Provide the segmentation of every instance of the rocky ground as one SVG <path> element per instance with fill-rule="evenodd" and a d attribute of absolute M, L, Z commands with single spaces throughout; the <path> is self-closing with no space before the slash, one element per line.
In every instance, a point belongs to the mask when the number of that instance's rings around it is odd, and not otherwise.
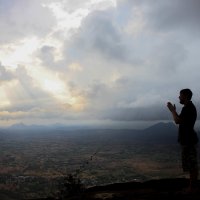
<path fill-rule="evenodd" d="M 87 190 L 82 198 L 83 199 L 92 200 L 96 199 L 97 200 L 147 200 L 151 199 L 158 200 L 168 200 L 171 198 L 176 199 L 189 200 L 195 200 L 200 199 L 200 184 L 198 181 L 198 186 L 196 190 L 190 191 L 187 190 L 188 183 L 188 179 L 163 179 L 161 180 L 153 180 L 142 183 L 138 182 L 121 183 L 115 184 L 99 187 L 94 187 Z"/>
<path fill-rule="evenodd" d="M 63 199 L 70 200 L 151 200 L 168 200 L 172 199 L 191 200 L 200 200 L 200 180 L 197 184 L 197 188 L 192 191 L 187 191 L 189 180 L 184 178 L 178 178 L 176 179 L 168 179 L 152 180 L 144 182 L 138 182 L 118 183 L 102 186 L 98 186 L 87 188 L 84 192 L 80 194 L 76 194 L 70 197 L 67 197 Z M 14 200 L 14 199 L 6 195 L 0 194 L 1 200 Z M 58 198 L 46 198 L 44 199 L 33 199 L 36 200 L 62 200 Z"/>

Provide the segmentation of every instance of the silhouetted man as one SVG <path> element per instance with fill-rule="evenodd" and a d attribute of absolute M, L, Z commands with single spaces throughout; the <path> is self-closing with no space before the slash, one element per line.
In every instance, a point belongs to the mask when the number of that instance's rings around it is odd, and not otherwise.
<path fill-rule="evenodd" d="M 193 189 L 196 185 L 198 178 L 198 173 L 197 152 L 197 148 L 198 138 L 196 133 L 194 130 L 194 126 L 196 121 L 197 115 L 196 107 L 194 105 L 191 100 L 192 98 L 192 91 L 189 89 L 184 89 L 180 91 L 180 97 L 179 95 L 180 104 L 184 104 L 180 114 L 178 115 L 176 111 L 176 106 L 169 102 L 168 101 L 167 106 L 171 112 L 173 116 L 173 118 L 176 124 L 179 124 L 178 141 L 181 145 L 182 153 L 182 167 L 184 172 L 189 172 L 190 176 L 190 189 Z"/>

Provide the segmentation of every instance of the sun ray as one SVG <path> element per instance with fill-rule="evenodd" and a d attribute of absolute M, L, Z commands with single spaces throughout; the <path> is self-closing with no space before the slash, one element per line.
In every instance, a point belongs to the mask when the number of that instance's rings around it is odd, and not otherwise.
<path fill-rule="evenodd" d="M 36 87 L 38 87 L 50 94 L 50 98 L 52 98 L 59 104 L 61 108 L 69 109 L 73 109 L 75 111 L 80 111 L 84 109 L 86 104 L 86 102 L 85 98 L 79 95 L 73 94 L 71 93 L 69 88 L 65 81 L 62 80 L 57 73 L 51 71 L 41 67 L 36 68 L 38 69 L 32 69 L 30 74 L 34 80 Z"/>

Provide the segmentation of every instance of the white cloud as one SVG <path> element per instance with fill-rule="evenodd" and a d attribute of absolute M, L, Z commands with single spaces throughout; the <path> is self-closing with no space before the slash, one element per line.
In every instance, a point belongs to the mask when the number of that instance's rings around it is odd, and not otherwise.
<path fill-rule="evenodd" d="M 6 0 L 8 1 L 1 0 L 0 3 L 0 35 L 1 33 L 0 43 L 10 43 L 16 40 L 16 39 L 20 39 L 26 37 L 35 36 L 42 37 L 49 33 L 55 23 L 55 21 L 51 11 L 48 9 L 42 6 L 42 5 L 39 1 L 21 0 L 20 1 L 16 0 Z"/>

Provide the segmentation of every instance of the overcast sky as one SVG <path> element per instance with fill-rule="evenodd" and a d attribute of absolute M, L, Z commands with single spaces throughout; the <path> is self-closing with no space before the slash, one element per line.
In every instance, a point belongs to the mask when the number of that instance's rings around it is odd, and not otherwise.
<path fill-rule="evenodd" d="M 200 77 L 199 66 L 200 39 L 199 35 L 200 29 L 200 0 L 150 0 L 38 0 L 0 0 L 0 122 L 2 126 L 20 122 L 31 124 L 41 124 L 62 123 L 69 124 L 86 122 L 90 123 L 94 122 L 124 122 L 160 120 L 170 120 L 171 116 L 166 106 L 167 100 L 177 104 L 178 113 L 180 109 L 178 98 L 180 89 L 189 88 L 194 92 L 193 99 L 199 110 L 200 91 L 199 84 Z"/>

